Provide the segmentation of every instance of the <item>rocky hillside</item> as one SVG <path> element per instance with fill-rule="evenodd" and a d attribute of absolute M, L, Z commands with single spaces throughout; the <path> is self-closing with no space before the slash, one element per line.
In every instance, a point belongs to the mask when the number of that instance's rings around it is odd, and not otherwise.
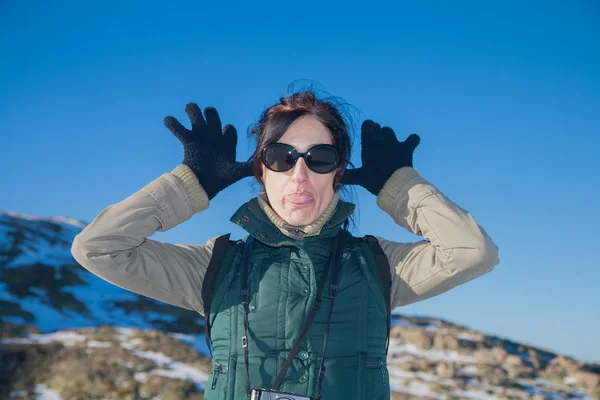
<path fill-rule="evenodd" d="M 178 333 L 107 326 L 64 330 L 41 335 L 34 328 L 12 325 L 5 325 L 4 338 L 0 339 L 0 364 L 2 371 L 0 382 L 0 398 L 24 399 L 201 399 L 210 371 L 210 357 L 198 349 L 203 349 L 203 338 Z M 388 362 L 393 399 L 595 399 L 600 395 L 600 366 L 587 365 L 573 359 L 483 334 L 442 321 L 423 318 L 396 317 Z"/>
<path fill-rule="evenodd" d="M 547 351 L 482 333 L 440 320 L 429 320 L 421 318 L 398 317 L 392 331 L 392 338 L 388 360 L 392 390 L 398 394 L 397 398 L 470 399 L 580 399 L 600 398 L 600 365 L 591 365 Z"/>
<path fill-rule="evenodd" d="M 210 359 L 187 344 L 197 340 L 191 336 L 154 330 L 142 331 L 126 328 L 105 326 L 97 328 L 84 328 L 47 334 L 31 333 L 25 336 L 0 339 L 0 358 L 2 367 L 2 378 L 0 382 L 0 398 L 23 399 L 142 399 L 146 398 L 163 399 L 201 399 L 210 368 Z"/>
<path fill-rule="evenodd" d="M 44 219 L 23 215 L 0 213 L 0 399 L 201 399 L 210 371 L 210 362 L 204 342 L 202 318 L 197 314 L 138 296 L 106 283 L 83 269 L 72 259 L 69 249 L 73 238 L 84 226 L 82 222 L 64 218 Z M 479 332 L 441 320 L 395 315 L 388 364 L 393 399 L 600 399 L 600 366 L 586 364 L 574 359 Z"/>

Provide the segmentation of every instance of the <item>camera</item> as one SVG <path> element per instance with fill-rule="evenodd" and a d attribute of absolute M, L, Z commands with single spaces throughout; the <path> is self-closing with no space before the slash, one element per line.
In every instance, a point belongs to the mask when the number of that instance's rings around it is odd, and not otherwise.
<path fill-rule="evenodd" d="M 312 400 L 311 397 L 304 396 L 298 395 L 291 393 L 286 393 L 264 388 L 256 388 L 251 390 L 250 400 Z"/>

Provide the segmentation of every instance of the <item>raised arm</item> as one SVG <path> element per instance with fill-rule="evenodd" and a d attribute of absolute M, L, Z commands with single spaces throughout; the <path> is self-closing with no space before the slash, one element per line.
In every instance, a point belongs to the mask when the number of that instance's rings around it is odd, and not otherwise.
<path fill-rule="evenodd" d="M 208 207 L 208 198 L 199 184 L 190 182 L 196 178 L 185 165 L 180 165 L 171 173 L 162 175 L 140 190 L 118 203 L 106 207 L 74 240 L 71 251 L 74 258 L 80 265 L 99 277 L 121 288 L 180 307 L 196 310 L 202 314 L 201 294 L 201 284 L 212 253 L 212 239 L 205 245 L 176 245 L 147 239 L 158 231 L 165 231 L 191 218 L 193 210 L 200 211 Z"/>
<path fill-rule="evenodd" d="M 421 139 L 416 135 L 411 135 L 403 142 L 398 141 L 392 129 L 387 127 L 382 128 L 372 121 L 364 121 L 362 128 L 362 167 L 346 171 L 342 182 L 348 184 L 359 184 L 377 196 L 377 204 L 400 225 L 416 235 L 423 236 L 425 240 L 413 243 L 403 243 L 377 238 L 390 264 L 392 275 L 391 303 L 393 308 L 424 300 L 440 294 L 490 271 L 499 263 L 498 248 L 482 227 L 477 224 L 471 214 L 453 202 L 419 174 L 412 166 L 414 151 Z"/>
<path fill-rule="evenodd" d="M 219 191 L 240 179 L 251 174 L 249 162 L 235 163 L 236 130 L 229 124 L 222 130 L 218 114 L 214 108 L 205 108 L 205 120 L 197 105 L 189 103 L 186 109 L 192 123 L 192 131 L 188 130 L 172 117 L 166 117 L 165 123 L 184 145 L 184 161 L 170 173 L 164 174 L 124 200 L 105 208 L 74 240 L 71 252 L 76 261 L 95 275 L 121 288 L 164 302 L 204 314 L 201 298 L 201 291 L 204 275 L 212 254 L 213 238 L 203 245 L 189 245 L 162 243 L 148 238 L 158 231 L 166 231 L 189 219 L 195 214 L 208 208 L 209 202 Z"/>
<path fill-rule="evenodd" d="M 389 261 L 392 272 L 392 308 L 424 300 L 440 294 L 491 271 L 499 263 L 498 248 L 483 228 L 478 225 L 471 214 L 456 204 L 410 167 L 405 167 L 396 171 L 384 186 L 377 199 L 378 205 L 393 218 L 396 223 L 413 233 L 427 239 L 414 243 L 404 243 L 392 241 L 377 237 L 380 244 Z"/>

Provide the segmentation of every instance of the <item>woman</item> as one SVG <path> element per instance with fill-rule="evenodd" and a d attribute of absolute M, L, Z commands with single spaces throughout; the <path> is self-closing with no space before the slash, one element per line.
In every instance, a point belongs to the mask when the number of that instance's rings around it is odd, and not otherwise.
<path fill-rule="evenodd" d="M 216 109 L 206 108 L 203 115 L 194 103 L 185 107 L 193 128 L 190 132 L 170 116 L 164 122 L 184 145 L 184 160 L 172 172 L 163 175 L 121 202 L 107 207 L 76 237 L 71 251 L 76 260 L 92 273 L 122 288 L 205 315 L 210 320 L 214 364 L 204 396 L 208 399 L 276 398 L 274 391 L 296 394 L 287 398 L 360 399 L 389 399 L 390 389 L 386 362 L 389 307 L 394 308 L 433 297 L 492 270 L 498 263 L 498 248 L 468 212 L 455 204 L 412 168 L 413 153 L 420 140 L 416 134 L 399 143 L 391 129 L 366 120 L 362 126 L 362 168 L 346 170 L 351 151 L 347 126 L 338 108 L 307 90 L 287 97 L 265 110 L 253 131 L 259 141 L 251 162 L 235 162 L 237 132 L 230 124 L 223 128 Z M 210 200 L 221 190 L 252 173 L 265 190 L 239 208 L 230 220 L 249 232 L 247 238 L 233 243 L 223 257 L 212 290 L 210 310 L 205 310 L 201 295 L 204 278 L 213 252 L 214 238 L 205 245 L 175 245 L 146 239 L 157 231 L 166 231 L 208 208 Z M 399 225 L 426 239 L 411 244 L 376 238 L 391 272 L 391 304 L 386 304 L 383 287 L 377 275 L 377 254 L 365 239 L 352 236 L 345 228 L 355 206 L 338 198 L 341 184 L 359 184 L 377 196 L 377 205 Z"/>

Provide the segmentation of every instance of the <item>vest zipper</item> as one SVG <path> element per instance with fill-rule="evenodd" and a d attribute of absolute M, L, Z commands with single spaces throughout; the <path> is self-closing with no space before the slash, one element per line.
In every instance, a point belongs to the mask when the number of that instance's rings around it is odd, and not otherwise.
<path fill-rule="evenodd" d="M 301 232 L 299 227 L 295 227 L 294 230 L 296 237 L 299 238 L 297 241 L 299 243 L 299 247 L 303 249 L 304 249 L 304 242 L 303 240 L 304 236 L 303 232 Z"/>

